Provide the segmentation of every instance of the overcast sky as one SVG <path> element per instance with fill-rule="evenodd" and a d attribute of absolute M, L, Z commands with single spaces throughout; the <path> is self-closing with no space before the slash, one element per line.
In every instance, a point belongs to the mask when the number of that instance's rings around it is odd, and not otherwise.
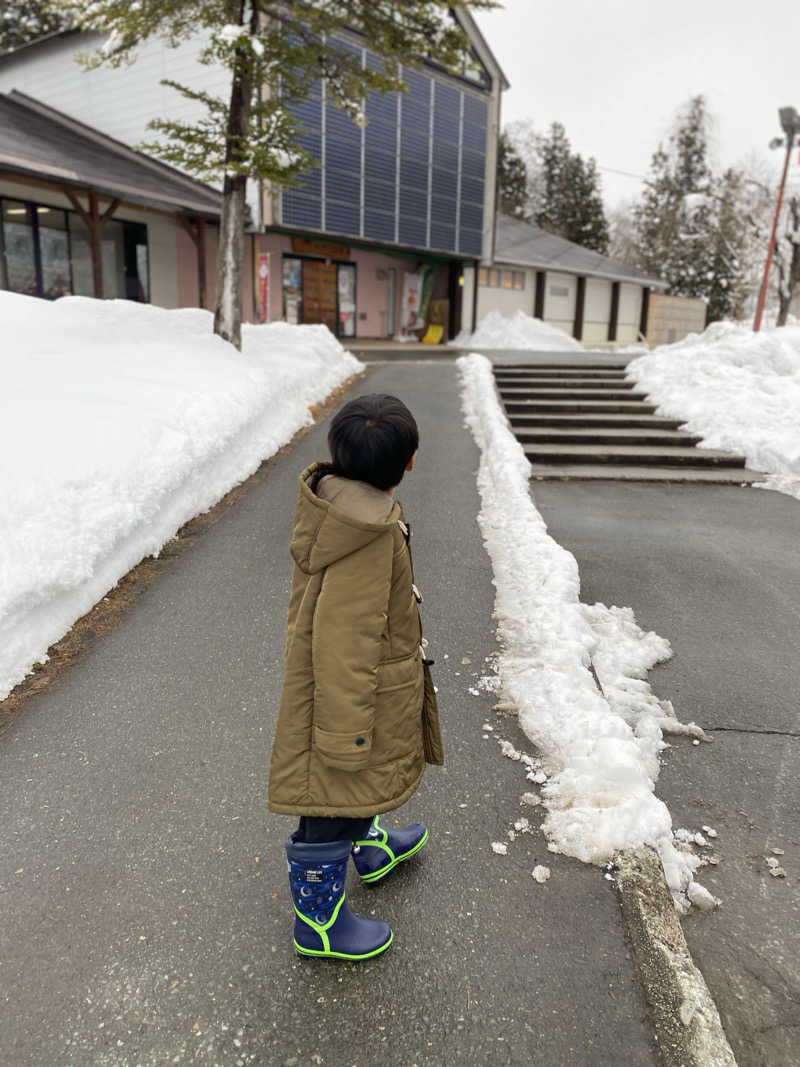
<path fill-rule="evenodd" d="M 529 117 L 542 133 L 553 120 L 562 122 L 575 151 L 597 158 L 607 205 L 638 196 L 641 186 L 638 180 L 612 173 L 608 169 L 644 175 L 660 139 L 666 139 L 677 108 L 692 95 L 703 93 L 715 122 L 712 152 L 717 165 L 732 165 L 757 152 L 778 179 L 784 154 L 767 149 L 770 140 L 781 133 L 776 109 L 789 104 L 800 110 L 800 0 L 673 0 L 668 4 L 636 0 L 505 0 L 504 9 L 475 16 L 512 87 L 503 96 L 502 123 Z M 794 151 L 790 173 L 793 187 L 800 192 L 800 166 Z"/>

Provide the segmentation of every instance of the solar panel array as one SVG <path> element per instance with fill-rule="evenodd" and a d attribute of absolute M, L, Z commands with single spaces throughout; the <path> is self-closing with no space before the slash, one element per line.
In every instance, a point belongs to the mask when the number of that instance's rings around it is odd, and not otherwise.
<path fill-rule="evenodd" d="M 365 104 L 366 125 L 360 126 L 334 106 L 325 106 L 323 82 L 315 83 L 307 99 L 289 106 L 304 128 L 299 142 L 321 165 L 300 179 L 299 186 L 281 192 L 280 219 L 284 225 L 345 236 L 479 257 L 481 253 L 488 111 L 486 99 L 426 72 L 403 68 L 408 93 L 371 93 Z M 361 50 L 363 63 L 378 66 L 378 60 L 366 50 Z"/>

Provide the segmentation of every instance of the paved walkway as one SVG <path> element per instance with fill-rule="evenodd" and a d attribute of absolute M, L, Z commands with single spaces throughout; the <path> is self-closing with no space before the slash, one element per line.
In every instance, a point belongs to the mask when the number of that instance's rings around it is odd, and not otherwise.
<path fill-rule="evenodd" d="M 358 389 L 399 393 L 419 417 L 422 439 L 419 465 L 400 494 L 416 530 L 415 563 L 425 597 L 425 625 L 434 643 L 448 766 L 432 770 L 401 818 L 426 818 L 432 838 L 422 855 L 372 891 L 350 884 L 352 905 L 390 920 L 396 940 L 388 955 L 360 966 L 297 960 L 290 946 L 291 917 L 283 843 L 293 823 L 266 811 L 267 758 L 279 691 L 289 569 L 288 539 L 299 469 L 324 453 L 325 425 L 309 434 L 139 599 L 125 620 L 52 688 L 30 700 L 0 740 L 3 812 L 0 822 L 0 1063 L 23 1067 L 191 1064 L 258 1065 L 485 1064 L 656 1067 L 657 1057 L 621 929 L 615 895 L 600 871 L 548 853 L 541 834 L 522 835 L 502 858 L 490 850 L 519 815 L 524 772 L 481 736 L 481 723 L 493 717 L 491 696 L 468 693 L 495 644 L 490 566 L 477 529 L 476 450 L 462 423 L 454 365 L 434 362 L 373 367 Z M 538 886 L 529 873 L 541 861 L 553 869 L 550 882 Z M 507 721 L 502 730 L 517 745 L 525 742 Z"/>
<path fill-rule="evenodd" d="M 673 701 L 679 719 L 696 721 L 714 734 L 714 744 L 698 747 L 676 741 L 664 757 L 657 792 L 669 806 L 675 826 L 698 830 L 704 823 L 719 831 L 714 850 L 721 862 L 702 871 L 701 880 L 724 904 L 712 913 L 692 914 L 683 924 L 689 947 L 713 994 L 740 1067 L 796 1067 L 800 1062 L 800 675 L 797 650 L 800 625 L 800 503 L 784 494 L 748 488 L 537 482 L 533 494 L 553 537 L 578 557 L 583 601 L 633 606 L 639 624 L 671 640 L 675 657 L 649 675 L 655 693 Z M 782 848 L 786 880 L 769 876 L 766 861 L 770 848 Z"/>

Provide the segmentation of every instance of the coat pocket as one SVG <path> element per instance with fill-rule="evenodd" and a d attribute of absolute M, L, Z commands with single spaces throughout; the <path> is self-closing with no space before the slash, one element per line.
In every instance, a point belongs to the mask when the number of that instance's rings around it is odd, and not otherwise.
<path fill-rule="evenodd" d="M 345 733 L 330 731 L 314 725 L 313 730 L 313 746 L 323 763 L 332 768 L 351 771 L 361 769 L 368 765 L 372 744 L 372 732 Z"/>
<path fill-rule="evenodd" d="M 422 726 L 424 758 L 427 763 L 435 765 L 444 765 L 444 755 L 439 722 L 437 698 L 430 669 L 427 663 L 423 663 L 424 679 L 424 691 L 422 711 Z"/>

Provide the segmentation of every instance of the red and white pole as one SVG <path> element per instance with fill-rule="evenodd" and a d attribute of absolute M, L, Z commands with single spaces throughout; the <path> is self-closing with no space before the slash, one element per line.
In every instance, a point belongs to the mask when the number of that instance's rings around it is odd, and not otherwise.
<path fill-rule="evenodd" d="M 758 298 L 753 328 L 753 332 L 758 332 L 760 328 L 766 299 L 768 284 L 768 279 L 774 251 L 776 235 L 792 148 L 794 144 L 794 130 L 786 136 L 787 145 L 783 171 L 776 206 L 764 270 Z"/>

